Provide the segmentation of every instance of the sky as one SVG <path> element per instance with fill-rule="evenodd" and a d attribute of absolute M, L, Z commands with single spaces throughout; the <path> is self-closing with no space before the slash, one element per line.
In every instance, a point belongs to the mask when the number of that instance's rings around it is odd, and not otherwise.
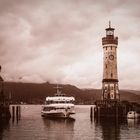
<path fill-rule="evenodd" d="M 103 67 L 103 56 L 102 39 L 105 35 L 105 28 L 107 28 L 109 20 L 111 21 L 111 26 L 115 28 L 115 34 L 119 39 L 117 51 L 118 69 L 119 85 L 120 89 L 125 89 L 140 90 L 140 16 L 140 12 L 139 8 L 140 2 L 139 0 L 0 0 L 0 64 L 2 67 L 1 74 L 5 81 L 41 83 L 47 82 L 65 84 L 71 84 L 81 88 L 96 88 L 100 89 L 102 87 Z"/>

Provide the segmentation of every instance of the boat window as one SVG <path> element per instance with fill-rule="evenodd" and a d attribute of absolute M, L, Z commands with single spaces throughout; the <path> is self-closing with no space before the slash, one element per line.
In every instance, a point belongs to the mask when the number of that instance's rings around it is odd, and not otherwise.
<path fill-rule="evenodd" d="M 44 107 L 43 110 L 44 111 L 56 110 L 56 108 L 54 107 Z"/>
<path fill-rule="evenodd" d="M 65 109 L 65 107 L 58 107 L 55 109 Z"/>
<path fill-rule="evenodd" d="M 60 101 L 56 100 L 58 101 L 48 100 L 50 101 L 46 101 L 45 104 L 51 104 L 64 103 L 74 103 L 74 100 L 58 100 Z"/>
<path fill-rule="evenodd" d="M 60 101 L 59 103 L 64 103 L 64 101 Z"/>
<path fill-rule="evenodd" d="M 51 101 L 46 101 L 46 104 L 50 104 L 54 102 Z"/>

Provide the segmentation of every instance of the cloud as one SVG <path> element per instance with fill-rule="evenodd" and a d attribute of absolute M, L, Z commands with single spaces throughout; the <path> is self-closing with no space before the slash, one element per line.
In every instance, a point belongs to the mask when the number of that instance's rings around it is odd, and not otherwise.
<path fill-rule="evenodd" d="M 128 0 L 120 1 L 122 0 L 108 0 L 104 1 L 98 0 L 35 0 L 26 0 L 22 1 L 16 0 L 0 0 L 0 26 L 1 30 L 0 35 L 0 62 L 3 68 L 2 70 L 2 74 L 7 81 L 40 82 L 47 82 L 45 81 L 64 83 L 74 84 L 80 87 L 84 87 L 101 88 L 103 57 L 101 39 L 105 34 L 105 28 L 108 27 L 108 21 L 112 20 L 112 26 L 116 28 L 115 33 L 119 38 L 118 53 L 118 68 L 120 83 L 120 88 L 125 88 L 140 89 L 138 84 L 140 81 L 139 74 L 140 66 L 137 61 L 140 59 L 139 52 L 140 40 L 139 42 L 140 32 L 139 30 L 140 20 L 139 6 L 140 2 L 136 0 L 135 2 Z"/>

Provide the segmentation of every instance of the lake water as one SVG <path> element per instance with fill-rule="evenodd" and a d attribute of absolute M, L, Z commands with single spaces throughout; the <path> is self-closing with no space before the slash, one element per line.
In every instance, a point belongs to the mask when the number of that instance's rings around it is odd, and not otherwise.
<path fill-rule="evenodd" d="M 133 120 L 115 121 L 111 120 L 101 121 L 99 120 L 97 121 L 93 119 L 91 122 L 90 115 L 90 107 L 92 106 L 86 105 L 77 105 L 76 108 L 76 113 L 77 114 L 73 115 L 73 118 L 64 120 L 65 119 L 50 120 L 52 119 L 43 119 L 40 114 L 41 109 L 41 105 L 22 105 L 21 109 L 22 111 L 21 118 L 19 121 L 15 120 L 14 121 L 11 119 L 8 124 L 0 124 L 0 140 L 127 140 L 140 140 L 140 125 L 139 120 Z"/>

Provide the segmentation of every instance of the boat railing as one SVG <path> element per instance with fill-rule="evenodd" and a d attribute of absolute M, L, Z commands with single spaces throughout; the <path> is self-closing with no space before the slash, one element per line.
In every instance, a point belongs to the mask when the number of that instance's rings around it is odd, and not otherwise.
<path fill-rule="evenodd" d="M 65 104 L 74 104 L 74 101 L 73 100 L 65 101 L 55 101 L 51 100 L 53 101 L 46 101 L 45 104 L 59 104 L 57 103 L 62 104 L 60 103 Z"/>

